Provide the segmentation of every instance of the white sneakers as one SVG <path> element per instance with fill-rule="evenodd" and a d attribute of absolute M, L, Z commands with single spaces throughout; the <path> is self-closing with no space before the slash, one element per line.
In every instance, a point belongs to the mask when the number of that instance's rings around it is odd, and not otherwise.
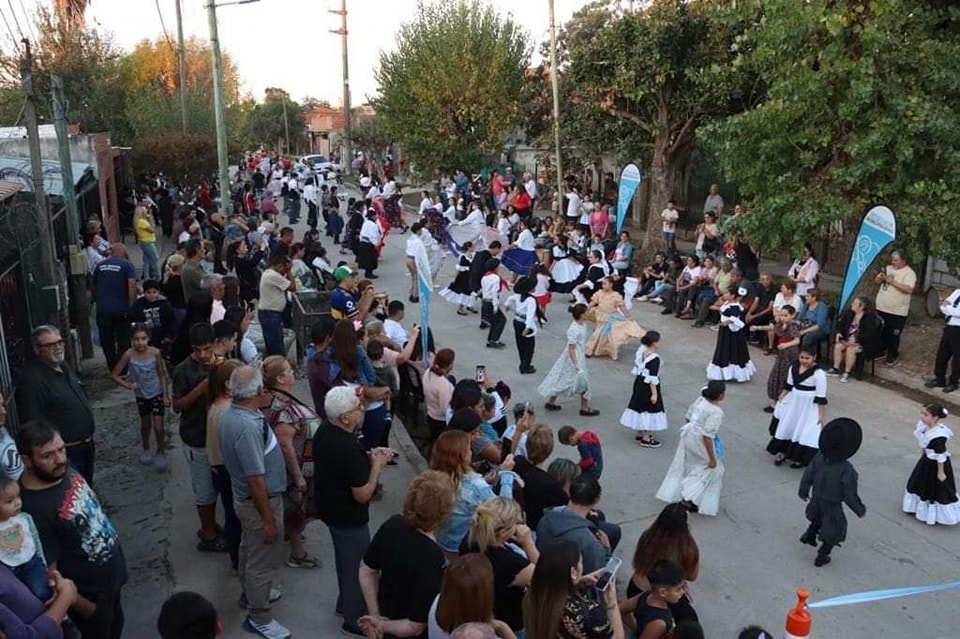
<path fill-rule="evenodd" d="M 243 628 L 246 632 L 257 635 L 266 639 L 289 639 L 292 635 L 289 630 L 272 618 L 268 623 L 263 624 L 255 622 L 249 614 L 244 621 Z"/>

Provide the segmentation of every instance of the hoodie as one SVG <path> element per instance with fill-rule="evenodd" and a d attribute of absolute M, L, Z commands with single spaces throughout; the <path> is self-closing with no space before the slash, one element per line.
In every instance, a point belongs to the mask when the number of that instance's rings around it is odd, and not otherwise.
<path fill-rule="evenodd" d="M 586 574 L 604 567 L 611 555 L 611 551 L 603 546 L 596 535 L 597 529 L 595 525 L 566 506 L 546 509 L 537 527 L 537 545 L 541 547 L 546 542 L 557 539 L 566 539 L 574 542 L 580 547 L 583 563 L 583 573 Z"/>

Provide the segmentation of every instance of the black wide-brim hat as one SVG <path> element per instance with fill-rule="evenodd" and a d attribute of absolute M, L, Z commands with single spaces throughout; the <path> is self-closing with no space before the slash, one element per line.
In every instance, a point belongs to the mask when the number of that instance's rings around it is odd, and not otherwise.
<path fill-rule="evenodd" d="M 831 420 L 823 427 L 819 439 L 819 449 L 827 460 L 833 462 L 846 460 L 853 456 L 860 448 L 862 441 L 862 430 L 859 424 L 853 419 L 843 417 Z"/>

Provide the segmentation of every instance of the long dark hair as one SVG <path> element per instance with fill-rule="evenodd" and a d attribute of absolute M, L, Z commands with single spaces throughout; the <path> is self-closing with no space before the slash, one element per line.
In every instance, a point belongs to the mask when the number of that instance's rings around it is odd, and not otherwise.
<path fill-rule="evenodd" d="M 652 569 L 656 562 L 662 559 L 669 559 L 680 565 L 686 578 L 690 579 L 696 575 L 699 563 L 699 549 L 689 529 L 687 511 L 679 503 L 666 505 L 653 524 L 642 533 L 637 543 L 633 559 L 633 566 L 635 574 L 646 576 Z"/>
<path fill-rule="evenodd" d="M 334 329 L 330 346 L 332 350 L 333 360 L 341 366 L 341 379 L 348 381 L 355 380 L 359 371 L 360 365 L 357 340 L 357 332 L 351 320 L 339 320 Z"/>
<path fill-rule="evenodd" d="M 540 639 L 557 637 L 564 606 L 569 598 L 578 594 L 572 581 L 571 570 L 576 567 L 582 556 L 579 547 L 575 542 L 564 539 L 556 539 L 544 544 L 523 602 L 523 615 L 526 634 L 532 639 Z"/>

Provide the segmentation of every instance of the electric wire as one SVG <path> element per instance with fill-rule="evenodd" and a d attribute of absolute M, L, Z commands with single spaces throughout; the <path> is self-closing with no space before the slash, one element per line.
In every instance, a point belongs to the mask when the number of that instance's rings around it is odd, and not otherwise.
<path fill-rule="evenodd" d="M 168 33 L 163 16 L 161 9 L 159 0 L 155 0 L 155 4 L 160 21 L 162 29 L 163 35 L 172 51 L 176 51 L 176 48 L 173 43 Z"/>
<path fill-rule="evenodd" d="M 20 40 L 13 31 L 8 20 L 7 19 L 6 15 L 0 7 L 0 17 L 5 25 L 13 43 L 16 52 L 19 56 L 21 53 Z"/>
<path fill-rule="evenodd" d="M 16 15 L 16 13 L 13 7 L 12 0 L 7 0 L 14 22 L 17 28 L 17 30 L 20 34 L 21 39 L 26 39 L 26 36 L 20 26 L 19 21 Z"/>

